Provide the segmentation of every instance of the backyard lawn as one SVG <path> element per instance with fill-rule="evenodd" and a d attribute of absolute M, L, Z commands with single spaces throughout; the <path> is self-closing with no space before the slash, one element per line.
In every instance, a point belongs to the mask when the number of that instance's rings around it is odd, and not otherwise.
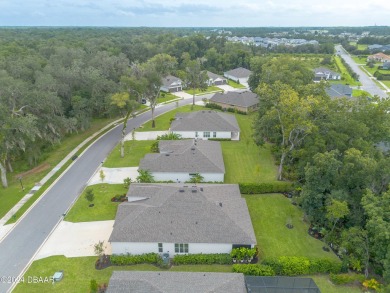
<path fill-rule="evenodd" d="M 127 193 L 127 188 L 124 188 L 123 184 L 95 184 L 97 185 L 88 186 L 83 192 L 73 206 L 64 219 L 65 221 L 76 222 L 102 221 L 107 220 L 114 220 L 116 215 L 117 207 L 119 203 L 115 202 L 111 202 L 111 198 L 117 195 L 122 195 Z M 94 207 L 89 207 L 90 202 L 85 198 L 85 194 L 87 189 L 92 189 L 95 196 L 94 202 Z"/>
<path fill-rule="evenodd" d="M 247 203 L 255 233 L 260 254 L 260 259 L 283 256 L 303 256 L 311 258 L 323 258 L 338 259 L 336 255 L 331 252 L 326 252 L 322 249 L 324 243 L 312 237 L 307 233 L 308 225 L 302 221 L 303 213 L 299 208 L 291 204 L 290 200 L 279 194 L 266 194 L 264 195 L 243 195 Z M 286 228 L 287 223 L 293 224 L 294 228 L 290 229 Z"/>
<path fill-rule="evenodd" d="M 151 145 L 156 141 L 152 140 L 138 141 L 135 140 L 125 141 L 125 155 L 123 159 L 120 155 L 120 145 L 118 144 L 111 152 L 103 163 L 103 167 L 113 168 L 128 167 L 134 167 L 139 166 L 140 159 L 142 159 L 146 154 L 152 152 L 150 151 Z"/>
<path fill-rule="evenodd" d="M 269 182 L 276 181 L 277 171 L 270 149 L 270 145 L 267 144 L 262 147 L 256 145 L 252 137 L 252 125 L 255 114 L 249 115 L 243 115 L 235 114 L 241 130 L 240 137 L 240 141 L 225 141 L 221 142 L 226 173 L 225 174 L 225 183 L 263 182 Z"/>

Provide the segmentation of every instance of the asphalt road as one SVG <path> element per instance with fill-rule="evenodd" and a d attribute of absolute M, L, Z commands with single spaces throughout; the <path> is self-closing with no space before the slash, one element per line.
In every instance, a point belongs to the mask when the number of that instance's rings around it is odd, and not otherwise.
<path fill-rule="evenodd" d="M 31 210 L 14 228 L 3 240 L 0 244 L 0 293 L 8 292 L 12 287 L 15 280 L 23 271 L 50 233 L 62 218 L 62 214 L 66 212 L 82 191 L 91 177 L 105 158 L 119 141 L 122 127 L 120 126 L 111 130 L 94 143 L 84 154 L 77 159 L 71 167 L 55 184 Z M 152 117 L 149 111 L 129 120 L 127 129 L 130 133 L 133 128 L 137 128 Z M 176 107 L 175 102 L 155 109 L 156 115 L 169 111 Z M 192 103 L 192 100 L 183 100 L 179 102 L 179 106 Z M 50 276 L 29 276 L 32 277 L 50 277 L 55 272 L 51 272 Z M 28 280 L 26 275 L 24 282 Z M 62 270 L 59 266 L 58 270 Z"/>
<path fill-rule="evenodd" d="M 338 46 L 335 46 L 337 54 L 341 56 L 359 76 L 359 80 L 362 84 L 361 89 L 366 91 L 370 93 L 372 96 L 376 95 L 382 98 L 386 98 L 387 96 L 386 92 L 383 90 L 361 69 L 360 68 L 345 50 L 341 45 L 336 45 Z"/>

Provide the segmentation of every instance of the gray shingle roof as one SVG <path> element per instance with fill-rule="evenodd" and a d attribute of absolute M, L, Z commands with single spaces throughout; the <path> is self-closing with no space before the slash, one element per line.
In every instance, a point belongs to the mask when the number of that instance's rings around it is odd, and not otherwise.
<path fill-rule="evenodd" d="M 109 242 L 116 242 L 187 243 L 207 243 L 256 244 L 256 239 L 245 199 L 241 197 L 238 185 L 234 184 L 198 184 L 196 193 L 191 186 L 183 188 L 181 184 L 152 184 L 132 183 L 127 195 L 129 199 L 143 197 L 147 199 L 123 203 L 118 206 L 114 227 Z"/>
<path fill-rule="evenodd" d="M 113 293 L 176 293 L 181 292 L 194 293 L 203 292 L 226 293 L 246 293 L 245 279 L 243 274 L 233 273 L 214 273 L 192 272 L 150 272 L 128 271 L 114 271 L 110 279 L 106 293 Z"/>
<path fill-rule="evenodd" d="M 224 173 L 225 169 L 220 142 L 203 140 L 196 141 L 191 139 L 192 140 L 177 140 L 169 141 L 163 140 L 159 142 L 160 154 L 146 154 L 144 158 L 140 160 L 139 169 L 146 170 L 153 172 L 176 172 L 199 173 Z"/>
<path fill-rule="evenodd" d="M 245 68 L 241 67 L 234 69 L 226 72 L 223 74 L 233 76 L 239 78 L 248 78 L 252 72 L 252 71 L 249 70 Z"/>
<path fill-rule="evenodd" d="M 250 107 L 258 104 L 259 102 L 259 97 L 254 93 L 247 91 L 245 92 L 227 92 L 226 94 L 218 93 L 214 94 L 210 99 L 211 102 L 216 103 L 214 102 L 237 106 L 244 107 Z"/>
<path fill-rule="evenodd" d="M 209 79 L 215 80 L 217 79 L 221 79 L 226 80 L 226 78 L 222 76 L 216 74 L 209 71 L 207 71 L 207 76 L 208 74 Z"/>
<path fill-rule="evenodd" d="M 328 87 L 325 89 L 327 94 L 332 98 L 349 97 L 349 99 L 352 95 L 352 88 L 348 87 L 350 86 L 339 84 L 333 84 L 329 87 Z"/>
<path fill-rule="evenodd" d="M 236 119 L 234 115 L 225 113 L 208 110 L 199 111 L 187 113 L 177 113 L 175 117 L 176 118 L 172 123 L 170 129 L 172 131 L 230 131 L 234 132 L 240 130 Z"/>
<path fill-rule="evenodd" d="M 165 87 L 169 87 L 174 83 L 180 83 L 182 82 L 180 78 L 170 75 L 167 76 L 162 78 L 162 85 Z"/>

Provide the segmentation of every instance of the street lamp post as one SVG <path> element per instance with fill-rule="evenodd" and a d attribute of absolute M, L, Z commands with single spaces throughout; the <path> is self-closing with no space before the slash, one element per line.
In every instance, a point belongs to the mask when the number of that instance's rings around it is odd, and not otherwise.
<path fill-rule="evenodd" d="M 22 176 L 18 177 L 19 180 L 22 188 L 23 191 L 24 189 L 24 187 L 22 181 Z"/>

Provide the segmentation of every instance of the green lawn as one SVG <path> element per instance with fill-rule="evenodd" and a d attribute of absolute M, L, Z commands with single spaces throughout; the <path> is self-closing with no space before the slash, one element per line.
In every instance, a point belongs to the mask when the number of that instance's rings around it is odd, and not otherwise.
<path fill-rule="evenodd" d="M 351 56 L 354 61 L 358 64 L 366 64 L 367 62 L 367 56 Z"/>
<path fill-rule="evenodd" d="M 139 166 L 140 159 L 142 159 L 146 154 L 152 152 L 150 151 L 151 145 L 156 141 L 152 140 L 138 141 L 132 140 L 125 142 L 125 155 L 123 159 L 120 155 L 120 144 L 117 145 L 111 152 L 106 159 L 103 164 L 104 167 L 112 168 L 127 167 L 134 167 Z"/>
<path fill-rule="evenodd" d="M 170 126 L 170 119 L 175 117 L 175 114 L 179 112 L 187 112 L 203 110 L 205 109 L 204 107 L 196 105 L 192 107 L 190 106 L 192 105 L 185 105 L 187 106 L 179 107 L 167 113 L 161 115 L 155 118 L 155 128 L 152 128 L 152 124 L 151 121 L 146 122 L 146 123 L 136 130 L 137 131 L 161 131 L 168 130 Z"/>
<path fill-rule="evenodd" d="M 327 275 L 313 275 L 309 276 L 306 276 L 313 279 L 322 293 L 359 293 L 364 292 L 357 286 L 340 286 L 342 285 L 337 286 L 332 283 Z"/>
<path fill-rule="evenodd" d="M 223 92 L 223 90 L 215 86 L 209 86 L 205 91 L 197 90 L 199 89 L 193 90 L 185 90 L 186 93 L 193 95 L 195 91 L 195 95 L 204 95 L 210 93 L 220 91 L 218 92 Z"/>
<path fill-rule="evenodd" d="M 335 56 L 334 59 L 335 62 L 338 68 L 338 71 L 341 72 L 341 77 L 344 82 L 352 86 L 357 86 L 362 84 L 351 77 L 343 63 L 341 61 L 339 56 Z"/>
<path fill-rule="evenodd" d="M 75 222 L 103 221 L 106 220 L 114 220 L 116 215 L 117 207 L 119 203 L 111 202 L 111 198 L 117 195 L 122 195 L 127 193 L 127 189 L 121 184 L 98 184 L 87 187 L 80 196 L 74 205 L 68 213 L 65 218 L 66 221 Z M 94 207 L 89 207 L 89 202 L 85 198 L 85 193 L 87 189 L 92 189 L 95 196 L 94 202 Z"/>
<path fill-rule="evenodd" d="M 240 141 L 225 141 L 221 142 L 226 173 L 225 174 L 225 183 L 261 182 L 269 182 L 276 181 L 277 169 L 270 151 L 270 145 L 267 144 L 262 147 L 258 147 L 254 142 L 252 135 L 253 134 L 252 125 L 255 114 L 247 115 L 243 115 L 235 114 L 241 130 L 240 137 Z"/>
<path fill-rule="evenodd" d="M 322 250 L 324 243 L 312 237 L 307 233 L 308 225 L 302 221 L 303 213 L 299 208 L 291 204 L 290 200 L 279 194 L 267 194 L 263 195 L 243 195 L 247 202 L 260 253 L 260 259 L 272 257 L 289 256 L 301 256 L 317 258 L 325 257 L 336 260 L 339 259 L 331 252 L 326 252 Z M 289 221 L 294 225 L 294 229 L 289 229 L 285 226 Z"/>
<path fill-rule="evenodd" d="M 160 103 L 164 103 L 165 101 L 165 103 L 176 99 L 180 99 L 180 98 L 170 93 L 160 93 L 160 95 L 157 101 L 158 105 Z"/>
<path fill-rule="evenodd" d="M 99 284 L 108 283 L 112 273 L 115 270 L 126 270 L 149 271 L 159 270 L 158 268 L 152 265 L 140 265 L 117 267 L 110 267 L 103 270 L 95 270 L 94 265 L 97 257 L 89 257 L 67 258 L 63 256 L 54 256 L 35 261 L 24 275 L 25 283 L 19 284 L 13 292 L 20 292 L 39 293 L 44 292 L 71 293 L 81 293 L 90 292 L 89 288 L 91 279 L 95 279 Z M 54 284 L 50 283 L 43 283 L 39 284 L 28 283 L 28 277 L 36 276 L 45 277 L 53 276 L 54 273 L 60 270 L 64 270 L 64 278 L 59 282 Z"/>
<path fill-rule="evenodd" d="M 236 81 L 230 80 L 228 80 L 228 85 L 234 88 L 241 89 L 245 89 L 246 87 L 240 84 L 235 82 Z"/>
<path fill-rule="evenodd" d="M 365 97 L 372 97 L 371 94 L 363 90 L 355 89 L 353 89 L 352 92 L 352 96 L 355 97 L 359 97 L 363 95 Z"/>
<path fill-rule="evenodd" d="M 92 121 L 91 127 L 82 133 L 74 134 L 65 137 L 60 144 L 50 148 L 46 152 L 41 155 L 42 160 L 39 165 L 39 168 L 33 169 L 24 161 L 18 161 L 13 164 L 14 169 L 14 173 L 8 173 L 7 175 L 9 186 L 8 188 L 0 188 L 0 219 L 34 186 L 36 182 L 38 182 L 53 168 L 70 152 L 77 146 L 87 138 L 111 122 L 116 119 L 96 119 Z M 24 174 L 22 180 L 25 190 L 22 190 L 20 183 L 17 179 L 19 173 L 28 171 L 31 170 L 28 174 Z M 30 205 L 37 198 L 34 197 L 29 200 Z"/>

